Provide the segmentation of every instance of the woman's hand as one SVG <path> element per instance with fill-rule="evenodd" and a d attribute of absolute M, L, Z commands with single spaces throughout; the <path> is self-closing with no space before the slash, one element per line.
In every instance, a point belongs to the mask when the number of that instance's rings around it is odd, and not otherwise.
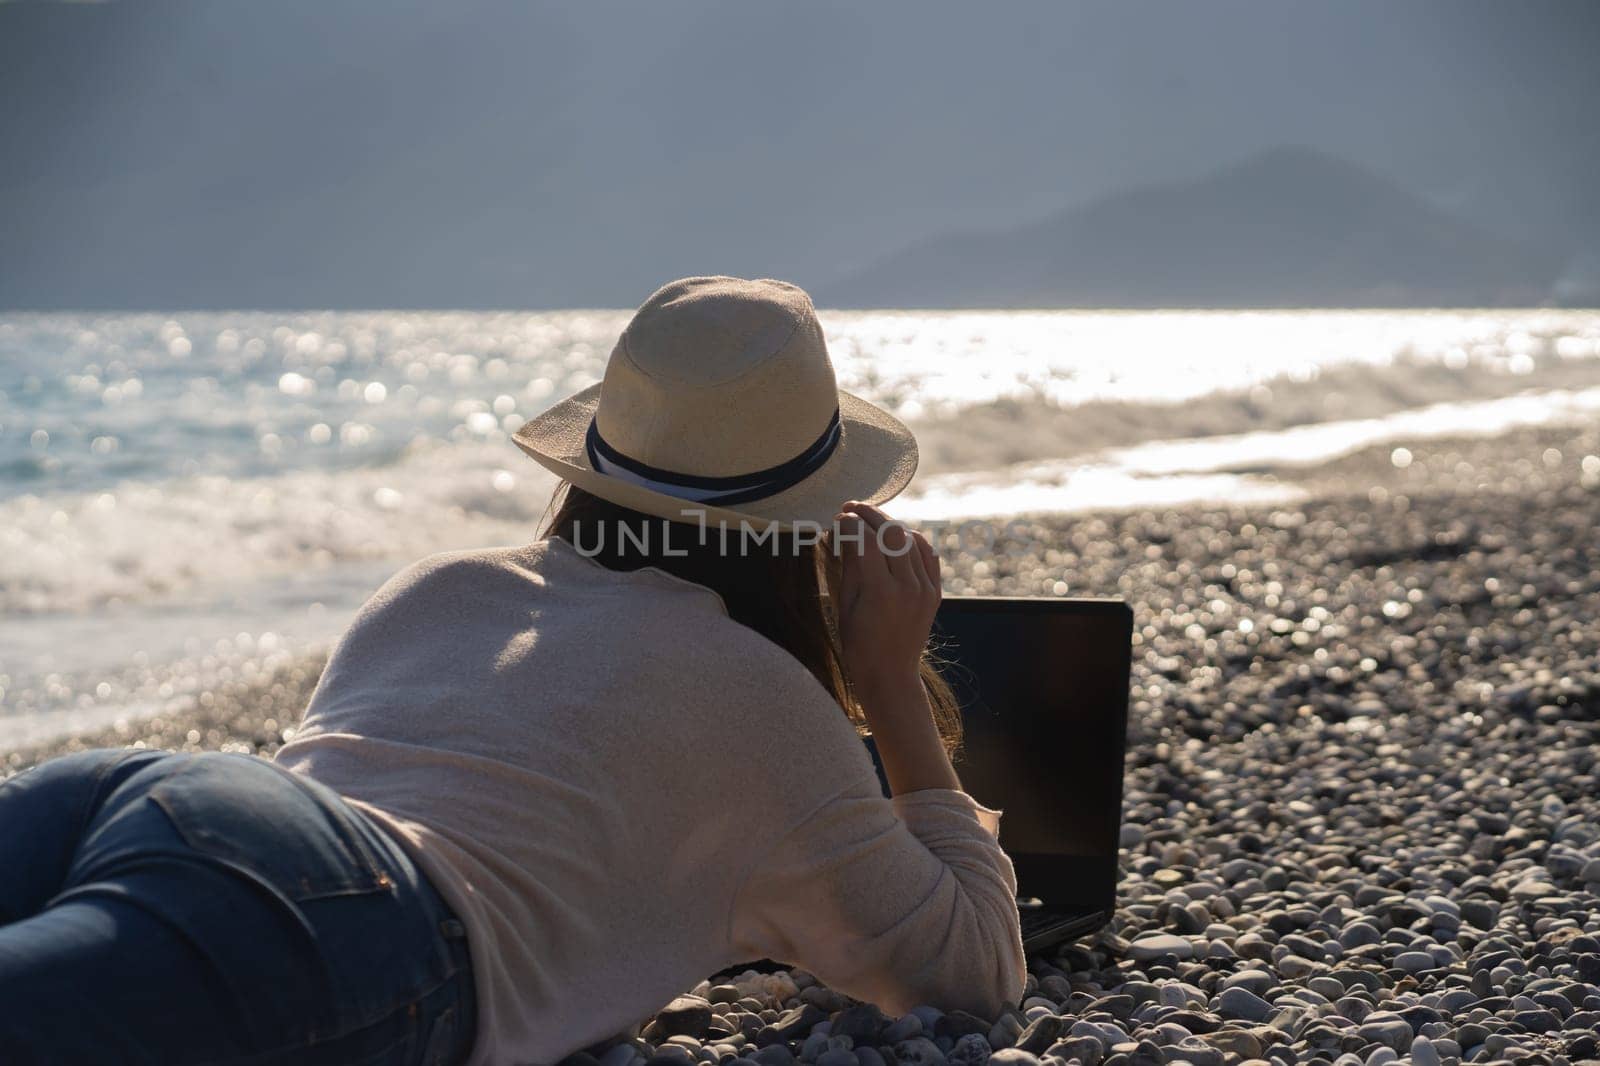
<path fill-rule="evenodd" d="M 920 688 L 919 665 L 941 597 L 940 561 L 926 537 L 894 521 L 873 505 L 850 501 L 835 518 L 840 533 L 834 546 L 840 557 L 842 570 L 838 619 L 844 665 L 852 686 L 863 696 L 912 684 Z"/>
<path fill-rule="evenodd" d="M 840 535 L 834 545 L 842 564 L 838 615 L 843 665 L 872 731 L 893 795 L 928 789 L 960 789 L 960 784 L 942 743 L 920 675 L 921 660 L 941 596 L 939 559 L 925 537 L 889 520 L 877 507 L 852 501 L 836 517 Z"/>

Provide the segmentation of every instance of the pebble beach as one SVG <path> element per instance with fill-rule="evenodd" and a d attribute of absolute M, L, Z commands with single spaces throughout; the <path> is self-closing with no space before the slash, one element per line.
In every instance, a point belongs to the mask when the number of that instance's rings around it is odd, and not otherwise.
<path fill-rule="evenodd" d="M 849 1000 L 800 970 L 734 972 L 705 980 L 633 1031 L 569 1057 L 572 1066 L 692 1066 L 695 1062 L 819 1066 L 1134 1066 L 1317 1062 L 1331 1064 L 1575 1063 L 1600 1059 L 1600 463 L 1600 430 L 1545 428 L 1484 440 L 1440 440 L 1404 452 L 1372 448 L 1299 475 L 1312 498 L 1289 506 L 1203 506 L 1010 520 L 980 553 L 952 532 L 942 546 L 948 593 L 1121 596 L 1136 608 L 1136 631 L 1119 904 L 1112 924 L 1092 939 L 1032 957 L 1025 999 L 996 1019 L 924 1007 L 898 1018 Z M 65 751 L 112 744 L 272 753 L 293 730 L 323 663 L 313 655 L 264 676 L 209 688 L 182 709 L 8 754 L 7 774 Z"/>

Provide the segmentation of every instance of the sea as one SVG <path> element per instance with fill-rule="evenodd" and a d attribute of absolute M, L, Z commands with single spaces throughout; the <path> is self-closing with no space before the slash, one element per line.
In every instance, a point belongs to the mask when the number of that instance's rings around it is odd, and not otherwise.
<path fill-rule="evenodd" d="M 163 710 L 221 682 L 269 675 L 281 663 L 327 648 L 368 594 L 403 565 L 433 551 L 528 541 L 545 513 L 554 480 L 510 443 L 510 433 L 545 406 L 597 381 L 629 311 L 578 310 L 549 312 L 283 312 L 0 315 L 0 751 Z M 1572 310 L 822 312 L 841 386 L 890 409 L 916 429 L 923 454 L 917 481 L 890 511 L 929 526 L 1031 513 L 1174 507 L 1199 501 L 1290 502 L 1302 492 L 1293 474 L 1355 450 L 1386 445 L 1399 465 L 1412 441 L 1600 419 L 1600 312 Z M 1588 477 L 1600 479 L 1600 457 L 1571 456 Z"/>

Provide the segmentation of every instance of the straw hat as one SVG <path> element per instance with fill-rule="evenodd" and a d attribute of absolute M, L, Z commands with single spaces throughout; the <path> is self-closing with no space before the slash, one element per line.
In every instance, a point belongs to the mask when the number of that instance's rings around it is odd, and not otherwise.
<path fill-rule="evenodd" d="M 714 276 L 684 278 L 663 286 L 638 309 L 613 350 L 602 382 L 562 401 L 525 424 L 513 437 L 520 448 L 556 475 L 597 496 L 644 513 L 685 522 L 787 528 L 798 521 L 829 525 L 843 502 L 854 499 L 878 503 L 896 496 L 912 478 L 919 457 L 913 436 L 900 420 L 839 388 L 812 302 L 803 290 L 787 282 Z"/>

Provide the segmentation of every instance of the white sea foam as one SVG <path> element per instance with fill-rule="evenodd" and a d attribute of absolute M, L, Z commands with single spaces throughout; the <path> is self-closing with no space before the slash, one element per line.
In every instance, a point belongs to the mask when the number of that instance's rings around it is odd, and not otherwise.
<path fill-rule="evenodd" d="M 996 470 L 967 471 L 924 478 L 896 504 L 896 513 L 912 521 L 943 521 L 976 516 L 1007 516 L 1025 513 L 1102 511 L 1214 501 L 1245 503 L 1289 501 L 1305 495 L 1288 473 L 1375 445 L 1454 437 L 1494 436 L 1516 428 L 1566 424 L 1585 425 L 1600 420 L 1600 387 L 1574 391 L 1532 391 L 1501 399 L 1432 405 L 1387 416 L 1199 439 L 1165 440 L 1109 450 L 1082 459 L 1031 461 Z"/>
<path fill-rule="evenodd" d="M 455 445 L 423 444 L 390 464 L 336 471 L 305 470 L 264 478 L 201 477 L 163 482 L 128 482 L 103 493 L 19 497 L 0 503 L 0 609 L 9 614 L 73 611 L 146 600 L 184 603 L 188 598 L 285 574 L 322 571 L 354 563 L 411 558 L 435 550 L 527 539 L 546 505 L 553 479 L 504 442 Z"/>

